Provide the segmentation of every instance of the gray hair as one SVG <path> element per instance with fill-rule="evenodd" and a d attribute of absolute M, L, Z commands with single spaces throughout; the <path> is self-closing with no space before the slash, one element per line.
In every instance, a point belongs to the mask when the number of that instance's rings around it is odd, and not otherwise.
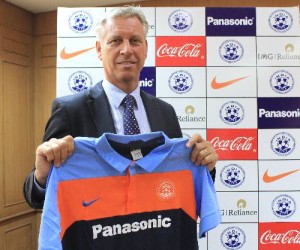
<path fill-rule="evenodd" d="M 98 24 L 96 28 L 96 32 L 98 40 L 101 41 L 102 36 L 104 32 L 104 28 L 108 20 L 109 20 L 120 17 L 125 18 L 135 17 L 140 21 L 144 28 L 144 32 L 145 36 L 145 38 L 148 32 L 148 23 L 144 14 L 141 10 L 140 7 L 130 6 L 124 6 L 122 7 L 118 7 L 114 8 L 107 12 L 106 13 L 104 17 Z"/>

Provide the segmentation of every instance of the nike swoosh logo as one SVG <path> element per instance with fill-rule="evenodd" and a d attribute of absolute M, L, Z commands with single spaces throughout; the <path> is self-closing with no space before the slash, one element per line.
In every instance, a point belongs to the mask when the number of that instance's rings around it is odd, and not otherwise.
<path fill-rule="evenodd" d="M 97 198 L 87 202 L 83 200 L 82 203 L 82 204 L 84 207 L 88 207 L 89 206 L 95 202 L 99 199 L 99 197 Z"/>
<path fill-rule="evenodd" d="M 74 52 L 68 53 L 70 52 L 66 52 L 65 47 L 64 47 L 61 52 L 60 55 L 61 58 L 64 59 L 70 59 L 82 54 L 92 49 L 94 49 L 94 47 L 89 48 L 81 50 L 79 50 Z"/>
<path fill-rule="evenodd" d="M 248 76 L 243 77 L 234 79 L 228 81 L 222 82 L 217 82 L 216 80 L 216 76 L 215 76 L 211 83 L 211 87 L 214 89 L 220 89 L 226 87 L 235 83 L 244 79 L 248 77 Z"/>
<path fill-rule="evenodd" d="M 269 183 L 273 182 L 290 175 L 300 170 L 300 169 L 296 169 L 298 170 L 289 171 L 281 174 L 271 176 L 268 174 L 268 170 L 266 170 L 263 176 L 263 181 L 267 183 Z"/>

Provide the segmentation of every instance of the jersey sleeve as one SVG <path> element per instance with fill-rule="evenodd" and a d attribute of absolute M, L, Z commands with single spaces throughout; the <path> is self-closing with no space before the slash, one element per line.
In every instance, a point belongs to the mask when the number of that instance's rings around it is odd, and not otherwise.
<path fill-rule="evenodd" d="M 46 190 L 45 201 L 41 219 L 40 232 L 39 231 L 38 250 L 58 250 L 62 249 L 60 237 L 60 218 L 57 199 L 58 181 L 59 179 L 57 171 L 52 167 L 48 180 Z"/>
<path fill-rule="evenodd" d="M 219 208 L 216 191 L 214 185 L 214 184 L 206 167 L 199 166 L 193 168 L 193 177 L 194 181 L 195 197 L 197 209 L 197 214 L 200 218 L 199 231 L 199 238 L 204 237 L 205 233 L 219 225 L 221 221 L 220 209 Z"/>

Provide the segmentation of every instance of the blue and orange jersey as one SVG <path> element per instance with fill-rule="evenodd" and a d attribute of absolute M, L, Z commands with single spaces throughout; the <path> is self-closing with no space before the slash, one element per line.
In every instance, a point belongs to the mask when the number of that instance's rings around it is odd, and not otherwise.
<path fill-rule="evenodd" d="M 190 160 L 191 149 L 186 148 L 187 138 L 169 139 L 162 131 L 153 133 L 129 136 L 106 133 L 99 138 L 89 138 L 81 137 L 75 138 L 75 151 L 60 168 L 53 167 L 48 179 L 44 208 L 42 216 L 39 240 L 39 249 L 43 250 L 48 249 L 107 249 L 111 250 L 140 249 L 173 250 L 198 249 L 197 236 L 197 219 L 200 218 L 199 233 L 202 236 L 220 223 L 220 214 L 215 189 L 209 173 L 206 167 L 197 167 Z"/>

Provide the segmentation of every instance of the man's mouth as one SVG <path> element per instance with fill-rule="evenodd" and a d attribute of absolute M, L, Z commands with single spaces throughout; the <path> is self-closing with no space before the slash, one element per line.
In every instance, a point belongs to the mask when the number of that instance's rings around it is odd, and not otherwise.
<path fill-rule="evenodd" d="M 132 61 L 120 61 L 122 62 L 118 62 L 118 64 L 125 65 L 131 65 L 136 63 Z"/>

